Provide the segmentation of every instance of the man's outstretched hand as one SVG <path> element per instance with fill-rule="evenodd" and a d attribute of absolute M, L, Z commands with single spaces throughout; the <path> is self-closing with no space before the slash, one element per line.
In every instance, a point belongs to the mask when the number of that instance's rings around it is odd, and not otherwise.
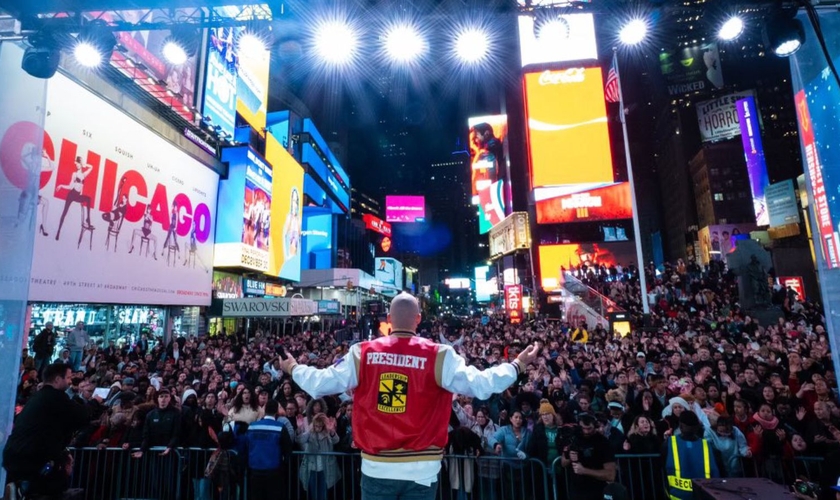
<path fill-rule="evenodd" d="M 298 364 L 294 357 L 287 352 L 282 357 L 281 355 L 280 362 L 281 368 L 285 373 L 290 375 L 294 367 Z"/>
<path fill-rule="evenodd" d="M 525 348 L 516 358 L 522 365 L 523 370 L 530 364 L 534 362 L 538 356 L 541 350 L 539 343 L 535 343 Z"/>

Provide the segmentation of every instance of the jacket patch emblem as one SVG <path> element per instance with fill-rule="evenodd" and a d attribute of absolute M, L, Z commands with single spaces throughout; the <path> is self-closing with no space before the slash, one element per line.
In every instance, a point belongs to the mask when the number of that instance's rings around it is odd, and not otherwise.
<path fill-rule="evenodd" d="M 406 409 L 408 386 L 408 376 L 398 373 L 388 372 L 380 375 L 377 409 L 381 412 L 391 414 L 404 413 Z"/>

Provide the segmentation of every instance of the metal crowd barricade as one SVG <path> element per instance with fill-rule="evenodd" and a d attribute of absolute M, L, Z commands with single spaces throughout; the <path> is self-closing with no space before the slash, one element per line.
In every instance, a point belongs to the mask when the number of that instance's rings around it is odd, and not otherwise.
<path fill-rule="evenodd" d="M 543 464 L 535 459 L 513 459 L 494 456 L 461 456 L 452 455 L 444 457 L 443 466 L 438 482 L 438 500 L 513 500 L 550 498 L 552 494 L 548 472 Z"/>
<path fill-rule="evenodd" d="M 167 456 L 161 456 L 162 448 L 152 448 L 139 459 L 131 458 L 134 450 L 86 448 L 71 449 L 75 460 L 71 487 L 84 489 L 84 500 L 249 500 L 248 475 L 241 457 L 235 460 L 242 468 L 231 482 L 217 482 L 203 476 L 214 449 L 185 448 L 174 450 Z M 547 467 L 536 459 L 521 460 L 494 456 L 451 456 L 444 457 L 438 484 L 437 500 L 479 500 L 566 499 L 571 493 L 571 469 L 562 467 L 560 457 Z M 294 452 L 281 471 L 282 485 L 276 498 L 292 500 L 361 500 L 361 456 L 357 453 L 316 453 Z M 667 498 L 664 465 L 659 454 L 645 455 L 616 455 L 616 480 L 626 488 L 631 500 L 662 500 Z M 797 478 L 819 483 L 824 478 L 825 460 L 820 457 L 797 457 L 783 460 L 761 457 L 743 460 L 743 475 L 747 477 L 764 477 L 791 485 Z"/>
<path fill-rule="evenodd" d="M 165 456 L 160 455 L 166 448 L 153 448 L 143 454 L 141 458 L 134 458 L 130 455 L 137 450 L 125 450 L 118 448 L 99 449 L 95 448 L 81 448 L 72 450 L 74 458 L 74 472 L 70 487 L 83 489 L 84 500 L 181 500 L 180 489 L 179 458 L 178 453 L 174 450 Z"/>

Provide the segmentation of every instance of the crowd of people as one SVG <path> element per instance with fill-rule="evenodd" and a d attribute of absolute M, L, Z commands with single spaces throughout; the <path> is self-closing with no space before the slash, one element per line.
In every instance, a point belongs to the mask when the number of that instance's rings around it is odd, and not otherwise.
<path fill-rule="evenodd" d="M 599 498 L 606 484 L 620 479 L 615 456 L 629 454 L 660 455 L 689 413 L 696 415 L 702 436 L 711 445 L 720 476 L 740 477 L 758 474 L 791 485 L 800 473 L 791 465 L 800 456 L 830 457 L 840 451 L 840 401 L 821 307 L 777 287 L 774 300 L 783 313 L 777 324 L 760 325 L 739 307 L 737 278 L 719 265 L 704 269 L 679 263 L 658 272 L 647 268 L 652 315 L 645 321 L 641 316 L 641 292 L 634 270 L 575 269 L 580 279 L 635 315 L 635 328 L 629 336 L 613 336 L 604 324 L 588 329 L 585 343 L 575 342 L 573 332 L 582 327 L 539 317 L 514 325 L 501 316 L 482 318 L 430 318 L 416 333 L 452 347 L 471 365 L 483 369 L 512 360 L 529 344 L 539 343 L 543 350 L 508 391 L 482 399 L 456 395 L 452 402 L 448 454 L 499 458 L 475 463 L 475 474 L 466 475 L 448 458 L 446 485 L 485 498 L 500 498 L 504 468 L 539 461 L 550 474 L 563 474 L 571 498 Z M 289 352 L 299 364 L 322 368 L 341 363 L 354 341 L 337 342 L 332 333 L 305 331 L 281 338 L 259 331 L 223 336 L 174 339 L 166 345 L 97 346 L 69 358 L 37 361 L 24 352 L 18 395 L 18 427 L 30 405 L 47 386 L 63 390 L 89 412 L 71 439 L 74 447 L 122 448 L 139 459 L 152 448 L 196 447 L 216 450 L 207 471 L 217 493 L 230 490 L 242 476 L 235 468 L 252 472 L 277 465 L 259 463 L 267 438 L 284 461 L 292 449 L 315 453 L 338 451 L 354 454 L 353 391 L 312 399 L 282 369 L 282 352 Z M 345 475 L 352 473 L 331 455 L 305 455 L 295 474 L 308 499 L 324 500 Z M 826 492 L 839 474 L 836 461 L 826 460 L 821 469 Z M 55 383 L 59 373 L 49 361 L 70 367 L 65 386 Z M 15 467 L 16 456 L 7 448 L 5 468 Z"/>

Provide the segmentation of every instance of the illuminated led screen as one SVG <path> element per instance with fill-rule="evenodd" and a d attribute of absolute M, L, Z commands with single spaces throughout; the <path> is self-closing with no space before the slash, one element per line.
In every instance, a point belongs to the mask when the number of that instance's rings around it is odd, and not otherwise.
<path fill-rule="evenodd" d="M 425 198 L 421 196 L 390 195 L 386 197 L 386 221 L 398 223 L 413 222 L 421 222 L 425 220 Z"/>
<path fill-rule="evenodd" d="M 527 126 L 532 188 L 591 183 L 612 183 L 614 179 L 612 158 L 602 74 L 600 67 L 591 67 L 527 73 L 525 77 L 525 96 L 528 122 Z"/>

